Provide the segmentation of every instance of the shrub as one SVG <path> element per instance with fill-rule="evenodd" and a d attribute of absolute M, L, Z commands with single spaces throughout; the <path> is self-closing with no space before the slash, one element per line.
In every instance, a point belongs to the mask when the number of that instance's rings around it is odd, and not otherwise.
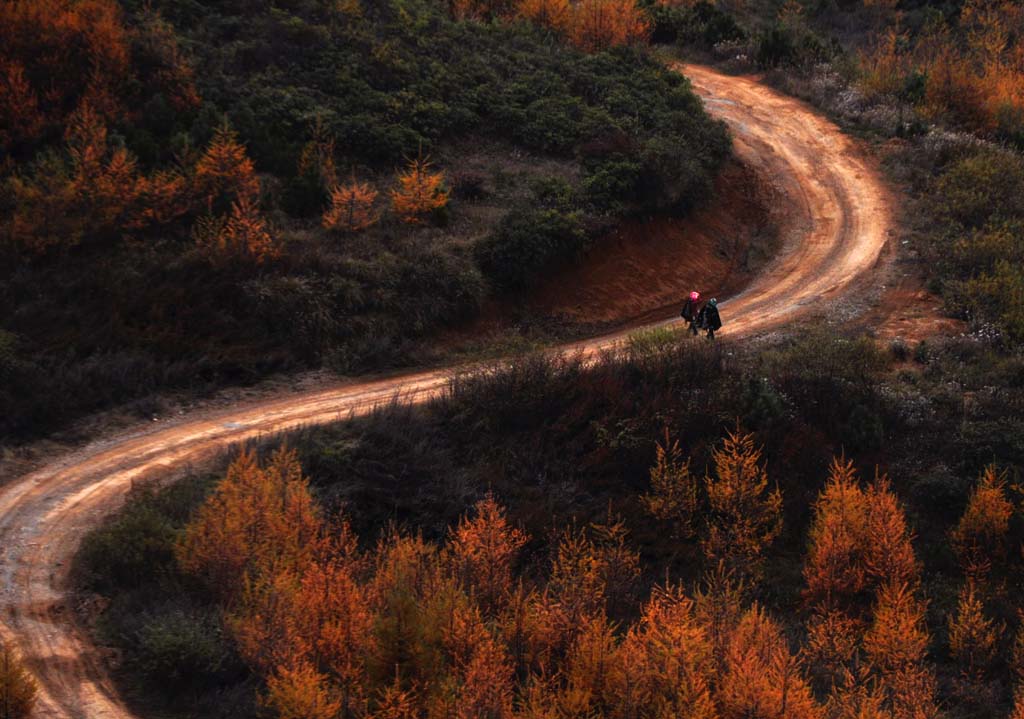
<path fill-rule="evenodd" d="M 177 482 L 165 489 L 156 491 L 148 487 L 139 488 L 130 493 L 124 508 L 114 519 L 85 537 L 76 557 L 76 568 L 83 583 L 94 591 L 113 592 L 135 588 L 147 580 L 147 575 L 165 573 L 173 564 L 174 550 L 179 531 L 192 511 L 204 498 L 212 481 L 207 477 L 194 476 Z"/>
<path fill-rule="evenodd" d="M 637 161 L 623 160 L 603 163 L 583 181 L 583 189 L 588 202 L 597 212 L 607 214 L 621 214 L 634 203 L 637 198 L 641 167 Z"/>
<path fill-rule="evenodd" d="M 815 34 L 809 31 L 796 29 L 792 27 L 777 24 L 762 33 L 758 39 L 755 56 L 758 65 L 765 68 L 770 68 L 786 65 L 807 66 L 828 60 L 836 51 L 834 47 L 828 45 Z"/>
<path fill-rule="evenodd" d="M 579 211 L 565 212 L 555 209 L 529 210 L 522 213 L 510 213 L 490 236 L 478 243 L 475 249 L 476 259 L 485 276 L 500 290 L 521 290 L 535 282 L 540 274 L 580 254 L 586 248 L 588 237 L 583 227 Z"/>
<path fill-rule="evenodd" d="M 516 132 L 516 137 L 527 146 L 542 151 L 565 153 L 571 150 L 581 137 L 581 123 L 583 116 L 583 106 L 579 99 L 572 97 L 558 96 L 538 99 L 526 107 L 523 116 L 523 121 Z"/>
<path fill-rule="evenodd" d="M 0 719 L 28 719 L 31 715 L 35 704 L 37 693 L 37 686 L 34 680 L 24 668 L 20 659 L 12 648 L 6 642 L 0 642 Z"/>
<path fill-rule="evenodd" d="M 969 229 L 981 228 L 993 217 L 1003 218 L 1024 217 L 1024 159 L 1007 152 L 986 151 L 973 154 L 956 162 L 938 176 L 930 192 L 934 212 L 947 221 Z"/>
<path fill-rule="evenodd" d="M 692 4 L 674 5 L 656 2 L 647 3 L 646 9 L 651 18 L 653 25 L 651 41 L 655 43 L 678 43 L 685 46 L 692 46 L 709 51 L 720 43 L 746 40 L 746 34 L 732 15 L 706 0 L 700 0 Z"/>
<path fill-rule="evenodd" d="M 231 668 L 233 653 L 223 637 L 219 620 L 213 611 L 188 608 L 172 607 L 145 616 L 133 639 L 131 652 L 132 670 L 159 682 L 153 683 L 171 697 L 182 690 L 216 685 L 222 680 L 225 670 Z"/>
<path fill-rule="evenodd" d="M 907 361 L 910 356 L 910 349 L 906 342 L 903 339 L 898 337 L 890 342 L 889 348 L 891 354 L 896 361 L 903 362 Z"/>
<path fill-rule="evenodd" d="M 330 207 L 323 213 L 322 223 L 325 228 L 349 232 L 357 232 L 368 228 L 377 223 L 380 218 L 380 212 L 374 207 L 379 193 L 368 183 L 359 182 L 353 178 L 349 183 L 335 186 L 330 193 Z"/>

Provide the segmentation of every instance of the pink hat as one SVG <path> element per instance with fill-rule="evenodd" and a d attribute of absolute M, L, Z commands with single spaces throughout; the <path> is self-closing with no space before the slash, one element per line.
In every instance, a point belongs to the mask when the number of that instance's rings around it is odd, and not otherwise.
<path fill-rule="evenodd" d="M 700 295 L 700 293 L 695 291 L 692 291 L 689 296 L 690 301 L 691 300 L 695 300 L 699 299 Z"/>

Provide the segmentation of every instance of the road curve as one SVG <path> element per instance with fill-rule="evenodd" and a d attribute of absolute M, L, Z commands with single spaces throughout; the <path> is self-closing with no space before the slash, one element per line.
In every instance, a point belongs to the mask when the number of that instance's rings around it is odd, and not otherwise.
<path fill-rule="evenodd" d="M 40 684 L 38 717 L 131 718 L 109 680 L 102 657 L 74 623 L 69 601 L 68 565 L 82 537 L 121 502 L 132 481 L 150 473 L 203 462 L 231 443 L 301 425 L 324 423 L 349 414 L 359 414 L 397 396 L 409 402 L 422 402 L 440 393 L 451 371 L 437 370 L 351 383 L 195 415 L 94 442 L 0 488 L 0 638 L 15 641 Z M 726 336 L 743 336 L 769 330 L 808 312 L 823 298 L 839 299 L 867 288 L 884 256 L 892 218 L 891 200 L 878 173 L 857 144 L 804 104 L 781 95 L 750 78 L 725 76 L 699 66 L 678 66 L 689 77 L 711 113 L 725 120 L 733 133 L 736 155 L 778 188 L 786 203 L 775 211 L 783 222 L 783 245 L 779 255 L 743 293 L 721 304 Z M 561 348 L 590 354 L 612 346 L 628 333 L 621 332 Z"/>

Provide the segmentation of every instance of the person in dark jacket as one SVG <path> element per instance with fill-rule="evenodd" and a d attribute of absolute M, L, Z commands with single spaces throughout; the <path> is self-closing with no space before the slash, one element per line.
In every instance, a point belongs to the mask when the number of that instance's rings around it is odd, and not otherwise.
<path fill-rule="evenodd" d="M 698 334 L 697 323 L 697 319 L 699 312 L 698 308 L 700 293 L 692 290 L 683 306 L 680 315 L 688 324 L 690 332 L 695 336 Z"/>
<path fill-rule="evenodd" d="M 714 340 L 714 333 L 722 327 L 722 323 L 717 305 L 717 300 L 713 297 L 700 311 L 698 315 L 697 322 L 701 329 L 707 330 L 707 338 Z"/>

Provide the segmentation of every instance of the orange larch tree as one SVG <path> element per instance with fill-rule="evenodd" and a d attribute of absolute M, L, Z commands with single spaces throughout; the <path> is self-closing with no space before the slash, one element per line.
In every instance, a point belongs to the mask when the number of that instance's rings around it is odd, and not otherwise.
<path fill-rule="evenodd" d="M 580 0 L 573 8 L 569 32 L 569 37 L 576 46 L 587 52 L 596 52 L 612 47 L 640 42 L 648 37 L 651 27 L 644 11 L 639 8 L 634 0 Z"/>
<path fill-rule="evenodd" d="M 676 535 L 682 538 L 692 537 L 695 533 L 694 522 L 699 504 L 699 480 L 691 473 L 689 460 L 684 458 L 678 440 L 669 440 L 667 429 L 664 443 L 657 444 L 655 464 L 650 471 L 651 491 L 641 496 L 641 501 L 648 512 L 658 519 L 671 522 Z"/>
<path fill-rule="evenodd" d="M 266 221 L 256 205 L 255 200 L 247 196 L 240 196 L 232 205 L 231 211 L 218 238 L 217 249 L 224 256 L 241 258 L 258 264 L 280 255 L 280 249 L 269 229 Z"/>
<path fill-rule="evenodd" d="M 477 643 L 464 670 L 456 717 L 458 719 L 510 719 L 514 715 L 512 709 L 514 682 L 513 666 L 504 647 L 487 634 Z"/>
<path fill-rule="evenodd" d="M 907 584 L 889 584 L 883 585 L 879 592 L 872 623 L 865 634 L 863 644 L 872 672 L 878 679 L 885 692 L 889 706 L 895 719 L 927 718 L 936 716 L 938 712 L 935 702 L 935 674 L 927 659 L 927 649 L 930 638 L 925 623 L 925 606 Z"/>
<path fill-rule="evenodd" d="M 612 626 L 604 616 L 592 616 L 583 621 L 576 632 L 569 652 L 562 665 L 563 690 L 558 700 L 560 712 L 570 716 L 599 716 L 606 715 L 613 691 L 612 677 L 616 674 L 618 655 L 616 638 Z"/>
<path fill-rule="evenodd" d="M 807 665 L 815 679 L 834 693 L 838 687 L 847 683 L 847 674 L 858 656 L 865 627 L 864 623 L 840 610 L 817 607 L 807 624 L 807 637 L 803 650 Z"/>
<path fill-rule="evenodd" d="M 279 719 L 335 719 L 339 714 L 341 703 L 325 676 L 308 663 L 300 663 L 293 667 L 283 667 L 274 672 L 267 680 L 267 692 L 262 703 Z"/>
<path fill-rule="evenodd" d="M 612 694 L 616 699 L 616 716 L 671 716 L 689 719 L 712 719 L 717 716 L 711 690 L 715 675 L 712 645 L 704 629 L 697 621 L 694 602 L 678 586 L 669 585 L 655 589 L 644 608 L 639 622 L 630 628 L 619 650 L 620 658 L 613 666 L 609 681 Z"/>
<path fill-rule="evenodd" d="M 803 674 L 799 660 L 790 650 L 780 627 L 759 606 L 755 605 L 741 617 L 730 641 L 727 654 L 727 665 L 716 692 L 722 719 L 744 719 L 748 717 L 786 717 L 792 719 L 817 719 L 824 716 L 822 708 L 817 703 Z"/>
<path fill-rule="evenodd" d="M 301 572 L 315 556 L 323 528 L 319 510 L 310 493 L 295 452 L 283 448 L 276 451 L 265 466 L 260 466 L 253 452 L 245 450 L 232 462 L 224 479 L 191 521 L 176 548 L 178 562 L 184 572 L 199 578 L 229 605 L 238 599 L 245 586 L 246 578 L 255 579 L 287 570 Z"/>
<path fill-rule="evenodd" d="M 995 466 L 989 466 L 984 471 L 978 483 L 971 493 L 964 513 L 951 533 L 951 542 L 963 569 L 968 576 L 977 579 L 982 579 L 988 574 L 992 566 L 992 560 L 1005 556 L 1009 520 L 1013 513 L 1013 506 L 1007 497 L 1005 474 L 999 473 Z"/>
<path fill-rule="evenodd" d="M 563 533 L 553 559 L 551 576 L 547 587 L 563 636 L 571 638 L 582 620 L 615 611 L 628 595 L 639 573 L 639 557 L 635 551 L 625 546 L 625 530 L 621 522 L 612 522 L 607 525 L 594 525 L 591 533 L 570 528 Z"/>
<path fill-rule="evenodd" d="M 985 616 L 983 602 L 973 581 L 968 581 L 960 592 L 956 613 L 948 617 L 950 651 L 960 668 L 962 677 L 970 683 L 980 682 L 991 667 L 998 649 L 998 637 L 1002 634 L 1003 628 L 998 626 L 995 621 Z"/>
<path fill-rule="evenodd" d="M 920 578 L 920 566 L 915 556 L 912 543 L 913 535 L 908 526 L 904 509 L 891 489 L 891 485 L 886 477 L 881 476 L 869 487 L 866 493 L 869 507 L 868 520 L 868 542 L 865 555 L 865 565 L 868 575 L 880 584 L 916 586 Z"/>
<path fill-rule="evenodd" d="M 437 548 L 423 540 L 422 536 L 408 536 L 392 531 L 380 540 L 374 553 L 373 577 L 367 588 L 370 609 L 376 616 L 372 654 L 369 658 L 371 675 L 378 678 L 392 677 L 404 687 L 424 675 L 431 675 L 436 672 L 441 661 L 437 646 L 432 646 L 428 631 L 435 622 L 428 622 L 425 598 L 434 595 L 442 576 Z"/>
<path fill-rule="evenodd" d="M 429 160 L 421 156 L 410 160 L 405 170 L 398 175 L 398 187 L 390 192 L 393 210 L 404 221 L 411 224 L 422 224 L 431 213 L 446 206 L 449 200 L 449 193 L 445 186 L 445 173 L 433 171 Z"/>
<path fill-rule="evenodd" d="M 150 177 L 143 176 L 139 177 L 134 190 L 135 203 L 126 223 L 127 229 L 139 230 L 150 226 L 168 224 L 188 213 L 191 209 L 191 198 L 187 179 L 181 172 L 173 169 L 154 172 Z"/>
<path fill-rule="evenodd" d="M 117 148 L 112 153 L 108 150 L 106 126 L 101 117 L 89 104 L 84 103 L 71 117 L 65 134 L 72 163 L 72 191 L 83 209 L 82 223 L 84 232 L 98 232 L 115 230 L 121 227 L 127 212 L 135 200 L 137 169 L 135 159 L 123 148 Z"/>
<path fill-rule="evenodd" d="M 449 555 L 452 568 L 461 583 L 479 602 L 486 616 L 494 616 L 500 611 L 512 589 L 512 569 L 519 552 L 529 539 L 521 530 L 510 525 L 503 510 L 490 493 L 474 505 L 474 517 L 463 516 L 456 527 L 449 534 Z"/>
<path fill-rule="evenodd" d="M 822 606 L 827 610 L 835 607 L 839 599 L 851 597 L 863 590 L 867 580 L 864 556 L 866 548 L 870 541 L 868 521 L 869 509 L 867 497 L 859 485 L 852 461 L 835 458 L 831 464 L 828 482 L 815 501 L 813 522 L 809 532 L 810 549 L 804 565 L 804 575 L 807 585 L 805 596 L 809 604 Z"/>
<path fill-rule="evenodd" d="M 353 177 L 349 182 L 334 186 L 330 191 L 330 207 L 323 213 L 322 223 L 325 228 L 346 232 L 357 232 L 369 228 L 380 220 L 380 212 L 375 206 L 379 193 L 369 183 L 359 182 Z"/>
<path fill-rule="evenodd" d="M 756 572 L 763 553 L 782 531 L 782 498 L 779 490 L 770 488 L 766 470 L 762 464 L 761 451 L 755 446 L 753 436 L 738 430 L 728 433 L 721 446 L 712 453 L 716 472 L 706 478 L 709 512 L 706 535 L 702 541 L 704 552 L 709 559 L 725 561 L 730 567 L 746 572 Z"/>
<path fill-rule="evenodd" d="M 728 569 L 723 562 L 719 562 L 715 569 L 707 573 L 703 581 L 694 591 L 694 616 L 708 638 L 711 645 L 715 671 L 719 673 L 724 672 L 726 667 L 728 645 L 734 630 L 744 612 L 744 604 L 748 586 L 736 573 Z"/>
<path fill-rule="evenodd" d="M 572 6 L 568 0 L 517 0 L 515 8 L 516 15 L 535 24 L 563 33 L 569 29 L 572 19 Z"/>
<path fill-rule="evenodd" d="M 361 715 L 367 701 L 368 659 L 375 651 L 373 633 L 374 615 L 369 611 L 367 589 L 357 581 L 354 574 L 358 569 L 358 563 L 353 561 L 351 551 L 340 555 L 336 541 L 328 555 L 312 564 L 301 580 L 290 608 L 290 618 L 299 642 L 310 660 L 324 672 L 338 689 L 339 717 L 345 719 Z"/>
<path fill-rule="evenodd" d="M 206 203 L 208 212 L 219 213 L 230 207 L 233 202 L 242 199 L 255 203 L 258 199 L 260 187 L 255 168 L 244 147 L 239 141 L 236 132 L 225 122 L 216 130 L 213 138 L 195 166 L 194 179 L 194 192 Z"/>

